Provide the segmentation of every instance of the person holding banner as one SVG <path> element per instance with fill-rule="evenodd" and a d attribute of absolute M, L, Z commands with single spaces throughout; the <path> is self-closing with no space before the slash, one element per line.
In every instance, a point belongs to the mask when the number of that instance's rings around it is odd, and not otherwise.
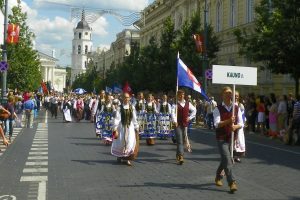
<path fill-rule="evenodd" d="M 177 147 L 176 156 L 177 164 L 182 165 L 184 162 L 184 157 L 183 159 L 184 153 L 184 143 L 189 151 L 191 151 L 187 135 L 188 126 L 190 121 L 196 116 L 196 108 L 189 102 L 185 100 L 185 92 L 182 90 L 178 90 L 177 93 L 177 113 L 175 110 L 175 115 L 173 115 L 173 121 L 175 125 L 176 129 L 176 138 L 177 144 L 176 142 Z"/>
<path fill-rule="evenodd" d="M 218 186 L 223 186 L 222 179 L 223 177 L 222 174 L 224 170 L 230 189 L 230 192 L 234 192 L 237 191 L 237 186 L 235 178 L 232 170 L 233 168 L 233 160 L 231 156 L 231 150 L 232 146 L 231 141 L 232 134 L 236 135 L 239 129 L 243 128 L 243 123 L 242 114 L 238 106 L 233 103 L 232 98 L 233 97 L 231 88 L 227 86 L 222 89 L 222 96 L 223 102 L 214 109 L 213 114 L 214 118 L 214 122 L 216 129 L 216 135 L 217 143 L 221 159 L 219 166 L 216 172 L 215 184 Z"/>

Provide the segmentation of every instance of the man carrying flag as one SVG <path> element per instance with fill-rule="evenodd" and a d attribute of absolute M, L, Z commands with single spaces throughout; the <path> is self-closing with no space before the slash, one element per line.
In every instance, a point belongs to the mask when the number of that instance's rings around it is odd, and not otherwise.
<path fill-rule="evenodd" d="M 189 152 L 191 149 L 188 138 L 187 137 L 187 132 L 189 123 L 196 115 L 196 109 L 190 102 L 185 100 L 185 94 L 183 90 L 178 90 L 177 93 L 177 112 L 177 116 L 173 118 L 174 123 L 176 128 L 176 138 L 177 144 L 176 159 L 178 164 L 181 165 L 185 162 L 183 157 L 184 153 L 184 144 L 185 144 Z"/>
<path fill-rule="evenodd" d="M 187 133 L 189 123 L 196 115 L 196 108 L 189 102 L 185 100 L 185 94 L 183 90 L 178 90 L 178 86 L 188 87 L 200 93 L 206 97 L 205 93 L 201 90 L 201 86 L 200 84 L 193 74 L 183 62 L 180 58 L 178 58 L 177 71 L 177 85 L 176 90 L 177 96 L 177 104 L 175 112 L 175 116 L 173 116 L 173 120 L 176 128 L 176 135 L 177 147 L 176 158 L 178 165 L 182 165 L 184 161 L 183 154 L 184 156 L 184 144 L 189 152 L 191 152 L 191 145 L 190 145 Z"/>

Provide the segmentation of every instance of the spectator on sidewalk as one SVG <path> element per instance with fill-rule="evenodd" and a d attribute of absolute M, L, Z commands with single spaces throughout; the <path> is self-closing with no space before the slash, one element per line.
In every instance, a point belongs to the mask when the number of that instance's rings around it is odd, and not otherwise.
<path fill-rule="evenodd" d="M 26 118 L 26 119 L 25 123 L 27 128 L 33 128 L 33 114 L 34 106 L 35 106 L 31 96 L 30 97 L 27 101 L 24 102 L 24 107 Z"/>
<path fill-rule="evenodd" d="M 206 106 L 207 120 L 207 125 L 209 129 L 215 129 L 214 122 L 213 111 L 217 105 L 217 102 L 215 101 L 213 95 L 208 102 L 207 100 Z"/>
<path fill-rule="evenodd" d="M 258 125 L 257 125 L 258 127 L 257 128 L 259 132 L 263 135 L 265 130 L 265 106 L 264 97 L 262 96 L 260 96 L 259 99 L 257 106 L 258 117 L 257 118 Z"/>
<path fill-rule="evenodd" d="M 2 127 L 3 127 L 2 121 L 0 121 L 0 134 L 3 140 L 3 144 L 6 146 L 8 146 L 9 143 L 6 138 Z M 10 115 L 9 111 L 5 109 L 1 104 L 0 106 L 0 110 L 1 112 L 5 112 L 9 114 Z M 1 152 L 1 148 L 0 150 Z"/>
<path fill-rule="evenodd" d="M 287 121 L 288 112 L 287 114 L 287 96 L 285 95 L 281 95 L 279 99 L 278 110 L 277 109 L 278 119 L 278 125 L 279 137 L 283 137 L 285 133 L 286 129 Z"/>
<path fill-rule="evenodd" d="M 277 137 L 278 133 L 277 124 L 277 103 L 276 98 L 274 93 L 271 93 L 270 96 L 271 105 L 269 109 L 269 124 L 270 128 L 268 132 L 268 136 L 272 138 L 275 137 Z"/>
<path fill-rule="evenodd" d="M 8 102 L 6 106 L 6 108 L 10 113 L 10 115 L 8 119 L 7 118 L 8 122 L 8 126 L 9 127 L 5 126 L 5 130 L 6 134 L 8 131 L 9 135 L 9 142 L 11 142 L 11 138 L 13 133 L 13 123 L 14 119 L 18 120 L 18 116 L 16 115 L 14 107 L 15 107 L 14 102 L 15 98 L 14 96 L 10 96 L 9 98 L 8 96 Z"/>
<path fill-rule="evenodd" d="M 21 128 L 22 126 L 22 122 L 23 108 L 22 97 L 20 96 L 21 97 L 17 97 L 17 102 L 15 104 L 15 112 L 17 116 L 16 121 L 16 127 Z"/>

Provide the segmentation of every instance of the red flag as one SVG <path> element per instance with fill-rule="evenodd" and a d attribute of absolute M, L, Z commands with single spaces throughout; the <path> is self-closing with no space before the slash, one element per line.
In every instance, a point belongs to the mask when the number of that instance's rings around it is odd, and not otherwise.
<path fill-rule="evenodd" d="M 18 25 L 14 24 L 8 24 L 7 35 L 7 43 L 17 43 L 19 40 L 19 31 L 20 29 Z"/>
<path fill-rule="evenodd" d="M 48 93 L 48 90 L 46 85 L 45 82 L 41 82 L 42 90 L 43 88 L 43 93 L 46 94 Z"/>
<path fill-rule="evenodd" d="M 204 47 L 203 43 L 204 45 L 204 40 L 203 36 L 202 36 L 198 34 L 194 34 L 193 37 L 193 38 L 195 41 L 196 47 L 196 51 L 199 53 L 203 53 L 204 51 Z"/>
<path fill-rule="evenodd" d="M 126 93 L 130 93 L 128 94 L 132 95 L 132 90 L 130 86 L 129 85 L 128 81 L 127 80 L 123 88 L 123 92 Z"/>

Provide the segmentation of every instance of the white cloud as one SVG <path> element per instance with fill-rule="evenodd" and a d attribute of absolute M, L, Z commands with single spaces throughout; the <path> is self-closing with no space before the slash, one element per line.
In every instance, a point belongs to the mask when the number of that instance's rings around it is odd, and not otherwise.
<path fill-rule="evenodd" d="M 48 1 L 40 0 L 33 0 L 34 4 L 37 6 L 43 7 L 44 6 L 48 6 L 52 4 L 52 6 L 74 6 L 90 8 L 97 9 L 95 8 L 102 9 L 118 9 L 122 10 L 139 11 L 145 8 L 152 0 L 108 0 L 104 1 L 96 0 L 46 0 Z"/>
<path fill-rule="evenodd" d="M 70 57 L 66 58 L 71 54 L 73 34 L 73 28 L 75 28 L 78 21 L 74 20 L 70 21 L 70 11 L 72 6 L 74 7 L 78 6 L 80 9 L 84 7 L 86 8 L 88 13 L 89 8 L 94 9 L 111 9 L 124 15 L 128 15 L 123 11 L 139 11 L 145 8 L 152 0 L 127 0 L 109 0 L 105 1 L 95 0 L 32 0 L 23 0 L 21 3 L 22 11 L 27 13 L 28 19 L 27 24 L 37 37 L 34 43 L 35 48 L 47 54 L 51 55 L 52 50 L 56 49 L 56 58 L 61 59 L 59 63 L 69 64 L 71 61 Z M 106 15 L 102 15 L 94 22 L 90 25 L 93 31 L 93 38 L 102 38 L 110 35 L 114 35 L 117 33 L 110 33 L 109 30 L 110 23 L 106 17 Z M 94 45 L 104 47 L 108 49 L 110 48 L 110 44 L 97 45 L 95 42 Z M 17 5 L 16 1 L 10 1 L 10 7 Z M 61 11 L 60 15 L 58 16 L 56 11 Z M 32 2 L 32 6 L 27 6 L 31 3 Z M 46 3 L 48 2 L 54 2 L 52 3 Z M 52 13 L 47 15 L 46 13 Z"/>

